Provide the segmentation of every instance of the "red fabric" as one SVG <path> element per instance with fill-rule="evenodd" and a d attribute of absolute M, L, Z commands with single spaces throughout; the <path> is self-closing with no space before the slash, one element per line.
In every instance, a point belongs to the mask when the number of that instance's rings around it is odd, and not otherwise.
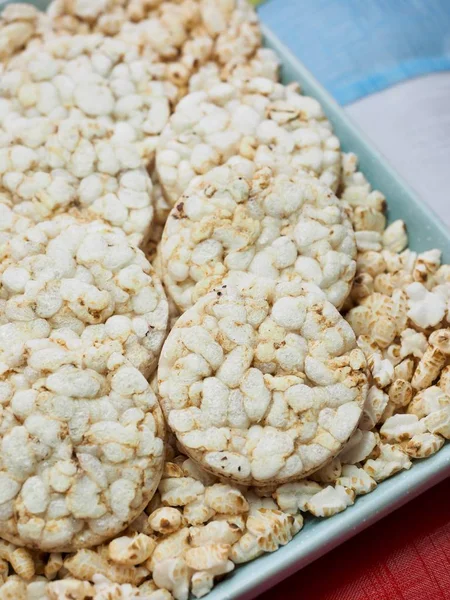
<path fill-rule="evenodd" d="M 259 597 L 263 600 L 450 600 L 450 478 L 443 482 L 299 572 Z"/>

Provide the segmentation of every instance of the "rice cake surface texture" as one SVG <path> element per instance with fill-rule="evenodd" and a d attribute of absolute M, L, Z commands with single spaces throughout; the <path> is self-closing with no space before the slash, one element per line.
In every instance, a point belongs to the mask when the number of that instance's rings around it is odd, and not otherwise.
<path fill-rule="evenodd" d="M 299 94 L 293 86 L 286 86 L 263 77 L 256 77 L 237 85 L 223 82 L 192 92 L 180 101 L 160 137 L 156 155 L 156 165 L 160 181 L 168 201 L 175 204 L 193 178 L 225 163 L 230 157 L 239 155 L 252 160 L 259 166 L 275 167 L 279 170 L 288 167 L 310 171 L 335 191 L 339 185 L 341 168 L 341 157 L 338 140 L 318 101 L 310 97 Z"/>
<path fill-rule="evenodd" d="M 168 293 L 181 310 L 186 310 L 200 297 L 217 285 L 228 272 L 245 271 L 279 281 L 301 280 L 314 283 L 324 290 L 328 300 L 338 307 L 343 305 L 350 291 L 356 269 L 356 247 L 353 230 L 343 203 L 339 201 L 330 189 L 315 178 L 305 173 L 276 174 L 268 167 L 256 169 L 254 162 L 235 157 L 226 164 L 194 179 L 169 215 L 164 231 L 160 249 L 163 278 Z"/>
<path fill-rule="evenodd" d="M 149 66 L 139 55 L 136 49 L 123 42 L 98 35 L 65 36 L 47 40 L 37 48 L 32 48 L 14 57 L 3 74 L 0 92 L 0 180 L 4 199 L 13 210 L 38 222 L 75 206 L 92 218 L 100 218 L 142 239 L 148 234 L 153 218 L 152 184 L 146 168 L 153 159 L 157 139 L 170 114 L 170 105 L 164 84 L 153 79 Z"/>
<path fill-rule="evenodd" d="M 217 62 L 211 61 L 203 65 L 189 80 L 189 92 L 193 92 L 205 90 L 223 82 L 228 82 L 238 87 L 244 87 L 249 80 L 259 77 L 269 79 L 277 83 L 279 79 L 280 62 L 275 52 L 267 48 L 259 48 L 251 59 L 247 60 L 237 58 L 222 68 Z"/>
<path fill-rule="evenodd" d="M 62 216 L 31 228 L 24 234 L 15 236 L 1 246 L 0 290 L 0 400 L 2 407 L 0 434 L 0 535 L 9 541 L 32 548 L 50 551 L 67 551 L 100 543 L 124 529 L 141 511 L 151 498 L 158 484 L 163 466 L 164 423 L 157 400 L 146 379 L 153 371 L 166 332 L 168 309 L 162 286 L 142 252 L 131 245 L 125 234 L 100 222 L 83 223 L 68 216 Z"/>
<path fill-rule="evenodd" d="M 242 273 L 233 273 L 220 289 L 205 296 L 179 318 L 164 344 L 158 367 L 158 384 L 162 407 L 169 425 L 186 452 L 204 468 L 239 484 L 263 485 L 283 483 L 303 477 L 316 470 L 340 452 L 357 426 L 367 393 L 364 355 L 356 346 L 354 333 L 333 305 L 326 300 L 322 291 L 314 285 L 296 282 L 280 283 Z"/>
<path fill-rule="evenodd" d="M 212 60 L 228 71 L 238 63 L 244 64 L 251 60 L 261 45 L 261 32 L 255 10 L 247 0 L 178 0 L 174 2 L 158 0 L 104 1 L 96 0 L 88 4 L 82 0 L 53 0 L 47 11 L 53 32 L 65 34 L 96 32 L 119 39 L 138 48 L 143 58 L 151 62 L 153 77 L 168 81 L 178 87 L 181 96 L 187 88 L 190 76 L 202 65 Z"/>

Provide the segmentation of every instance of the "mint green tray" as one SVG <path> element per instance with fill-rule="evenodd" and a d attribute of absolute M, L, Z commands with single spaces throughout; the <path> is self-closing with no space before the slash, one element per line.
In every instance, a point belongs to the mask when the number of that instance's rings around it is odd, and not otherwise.
<path fill-rule="evenodd" d="M 438 453 L 430 458 L 415 462 L 410 470 L 399 474 L 382 483 L 370 494 L 358 498 L 353 506 L 329 519 L 306 518 L 303 530 L 287 545 L 274 552 L 239 567 L 216 586 L 207 598 L 213 600 L 251 599 L 331 550 L 441 481 L 450 475 L 450 444 L 446 444 Z M 344 151 L 352 151 L 358 155 L 360 168 L 373 186 L 384 193 L 388 201 L 388 216 L 390 221 L 400 218 L 407 223 L 411 249 L 419 251 L 437 247 L 443 251 L 443 261 L 450 262 L 450 232 L 430 209 L 416 196 L 365 138 L 340 107 L 308 71 L 269 30 L 264 28 L 265 45 L 276 51 L 281 60 L 283 82 L 298 81 L 305 93 L 318 99 L 332 123 Z M 46 0 L 30 2 L 42 9 L 47 5 Z M 0 6 L 9 4 L 0 0 Z"/>

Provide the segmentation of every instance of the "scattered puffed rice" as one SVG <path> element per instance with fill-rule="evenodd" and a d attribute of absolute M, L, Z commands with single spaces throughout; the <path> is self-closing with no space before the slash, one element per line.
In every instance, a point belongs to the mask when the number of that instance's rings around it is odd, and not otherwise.
<path fill-rule="evenodd" d="M 323 489 L 321 485 L 313 481 L 304 480 L 302 481 L 285 484 L 277 488 L 274 494 L 277 503 L 282 511 L 295 515 L 299 511 L 306 511 L 309 500 L 315 495 Z"/>
<path fill-rule="evenodd" d="M 192 586 L 192 593 L 196 598 L 200 598 L 204 596 L 210 592 L 213 587 L 214 583 L 214 575 L 208 572 L 204 571 L 198 571 L 193 574 L 191 582 Z"/>
<path fill-rule="evenodd" d="M 35 574 L 35 566 L 33 558 L 28 550 L 25 548 L 18 547 L 13 544 L 1 539 L 0 540 L 0 558 L 9 562 L 12 568 L 18 576 L 25 580 L 30 580 Z M 9 480 L 4 478 L 0 485 L 7 487 L 2 491 L 8 493 Z"/>
<path fill-rule="evenodd" d="M 328 517 L 343 511 L 349 506 L 354 503 L 355 494 L 352 488 L 336 485 L 335 487 L 329 486 L 324 489 L 310 498 L 307 504 L 307 508 L 315 517 Z"/>
<path fill-rule="evenodd" d="M 158 587 L 163 587 L 170 591 L 177 600 L 188 600 L 190 579 L 189 569 L 184 559 L 180 557 L 177 557 L 164 560 L 155 564 L 153 570 L 153 578 Z"/>
<path fill-rule="evenodd" d="M 424 433 L 426 428 L 424 422 L 420 421 L 415 414 L 396 414 L 387 419 L 382 426 L 380 430 L 380 434 L 382 439 L 390 443 L 398 443 L 410 439 L 417 434 Z"/>
<path fill-rule="evenodd" d="M 414 282 L 406 287 L 406 292 L 408 296 L 408 316 L 415 325 L 424 329 L 438 325 L 443 320 L 446 310 L 446 301 L 440 294 L 428 291 L 422 283 Z"/>
<path fill-rule="evenodd" d="M 425 433 L 420 433 L 413 436 L 403 447 L 409 456 L 413 458 L 426 458 L 437 452 L 443 445 L 445 441 L 442 436 L 427 432 Z"/>
<path fill-rule="evenodd" d="M 142 563 L 150 557 L 156 546 L 156 542 L 149 536 L 143 534 L 139 534 L 133 537 L 124 536 L 116 538 L 110 542 L 108 549 L 110 559 L 114 562 L 129 566 L 134 566 Z"/>
<path fill-rule="evenodd" d="M 407 408 L 407 412 L 415 415 L 420 419 L 440 410 L 440 409 L 450 405 L 450 398 L 439 386 L 432 386 L 424 390 L 419 391 Z"/>
<path fill-rule="evenodd" d="M 380 456 L 375 459 L 370 459 L 365 462 L 364 469 L 377 483 L 391 476 L 401 470 L 411 468 L 412 464 L 408 457 L 399 446 L 384 444 L 380 444 Z"/>
<path fill-rule="evenodd" d="M 342 475 L 336 481 L 336 485 L 353 490 L 356 495 L 364 495 L 374 490 L 377 484 L 364 470 L 353 465 L 344 465 L 342 469 Z"/>
<path fill-rule="evenodd" d="M 154 531 L 163 534 L 169 534 L 178 530 L 182 524 L 182 515 L 179 510 L 171 507 L 161 507 L 152 512 L 149 516 L 148 519 L 149 524 Z"/>
<path fill-rule="evenodd" d="M 121 584 L 131 583 L 133 585 L 139 585 L 148 576 L 149 572 L 145 567 L 137 566 L 139 567 L 125 566 L 111 563 L 99 553 L 92 550 L 83 549 L 76 552 L 76 553 L 65 560 L 64 565 L 71 575 L 77 579 L 95 581 L 96 576 L 101 575 L 113 582 Z"/>
<path fill-rule="evenodd" d="M 185 527 L 176 532 L 165 537 L 158 543 L 150 559 L 149 565 L 152 570 L 158 564 L 182 555 L 190 548 L 190 532 L 189 528 Z"/>
<path fill-rule="evenodd" d="M 205 503 L 216 512 L 222 514 L 229 514 L 234 515 L 247 512 L 249 508 L 247 500 L 239 490 L 227 484 L 214 484 L 206 489 L 205 494 Z"/>
<path fill-rule="evenodd" d="M 386 205 L 386 200 L 383 194 L 377 190 L 373 190 L 363 174 L 357 170 L 358 159 L 354 153 L 342 153 L 342 185 L 338 194 L 340 198 L 350 205 L 352 212 L 350 217 L 355 230 L 356 243 L 359 251 L 365 253 L 382 250 L 384 244 L 395 247 L 400 246 L 400 241 L 405 242 L 402 229 L 402 235 L 398 236 L 396 231 L 387 234 L 383 231 L 386 225 L 384 213 Z M 373 272 L 368 270 L 369 275 L 373 276 Z"/>
<path fill-rule="evenodd" d="M 224 521 L 211 521 L 206 525 L 191 529 L 191 542 L 192 546 L 197 547 L 215 543 L 232 545 L 238 541 L 242 535 L 242 529 L 238 525 Z"/>
<path fill-rule="evenodd" d="M 46 596 L 35 599 L 42 600 L 47 599 L 52 600 L 138 600 L 144 598 L 154 600 L 171 600 L 171 596 L 162 596 L 145 595 L 144 590 L 141 591 L 141 585 L 139 588 L 129 583 L 114 583 L 104 575 L 98 574 L 92 577 L 93 583 L 69 578 L 59 581 L 53 582 L 47 585 L 45 590 Z"/>
<path fill-rule="evenodd" d="M 424 418 L 424 423 L 429 432 L 434 434 L 438 434 L 442 435 L 445 439 L 450 439 L 450 406 L 446 406 L 446 407 L 432 413 Z"/>

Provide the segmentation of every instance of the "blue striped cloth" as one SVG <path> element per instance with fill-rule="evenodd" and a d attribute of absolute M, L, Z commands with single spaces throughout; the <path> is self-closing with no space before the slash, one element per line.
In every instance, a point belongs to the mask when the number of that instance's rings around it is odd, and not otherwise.
<path fill-rule="evenodd" d="M 269 0 L 258 8 L 261 20 L 270 27 L 343 105 L 383 89 L 403 80 L 433 72 L 450 70 L 450 0 Z"/>

